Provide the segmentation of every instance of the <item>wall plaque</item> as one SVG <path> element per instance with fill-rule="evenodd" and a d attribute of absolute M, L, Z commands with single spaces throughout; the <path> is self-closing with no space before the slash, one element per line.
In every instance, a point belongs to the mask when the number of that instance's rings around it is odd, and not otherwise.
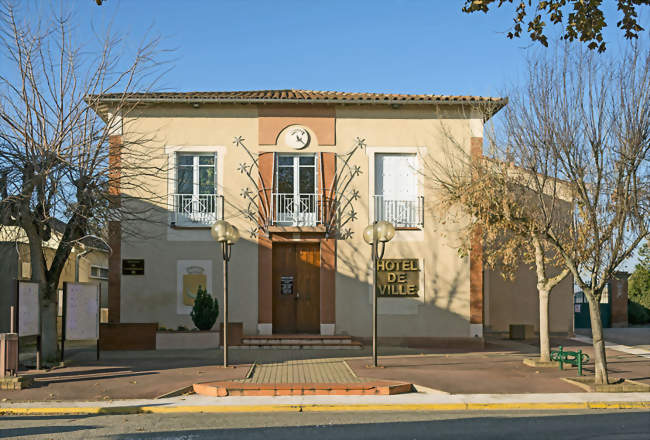
<path fill-rule="evenodd" d="M 377 277 L 376 292 L 378 297 L 418 297 L 420 274 L 419 263 L 418 259 L 382 259 L 377 262 Z"/>
<path fill-rule="evenodd" d="M 144 275 L 144 259 L 122 259 L 122 275 Z"/>
<path fill-rule="evenodd" d="M 280 291 L 281 295 L 292 295 L 293 293 L 293 289 L 294 277 L 292 276 L 282 276 L 280 279 Z"/>

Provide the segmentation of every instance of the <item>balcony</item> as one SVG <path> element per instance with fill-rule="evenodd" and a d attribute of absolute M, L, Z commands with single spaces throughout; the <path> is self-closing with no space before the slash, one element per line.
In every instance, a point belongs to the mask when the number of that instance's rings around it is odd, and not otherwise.
<path fill-rule="evenodd" d="M 171 218 L 172 226 L 179 227 L 203 227 L 210 226 L 217 220 L 223 218 L 223 196 L 212 194 L 201 194 L 197 195 L 191 194 L 172 194 Z"/>
<path fill-rule="evenodd" d="M 319 194 L 315 193 L 302 193 L 298 194 L 290 193 L 272 193 L 272 224 L 279 226 L 315 226 L 322 223 L 322 210 L 320 204 L 321 198 Z"/>
<path fill-rule="evenodd" d="M 378 221 L 384 220 L 392 223 L 397 228 L 422 228 L 424 215 L 424 199 L 422 195 L 413 200 L 394 200 L 385 198 L 383 195 L 374 195 L 374 209 L 375 219 Z"/>

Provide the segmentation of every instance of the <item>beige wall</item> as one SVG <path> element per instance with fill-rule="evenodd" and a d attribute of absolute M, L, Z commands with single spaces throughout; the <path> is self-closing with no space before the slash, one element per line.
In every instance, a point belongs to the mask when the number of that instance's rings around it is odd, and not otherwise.
<path fill-rule="evenodd" d="M 91 265 L 104 267 L 108 267 L 108 253 L 104 251 L 94 250 L 80 257 L 79 266 L 79 281 L 91 283 L 100 284 L 101 288 L 101 301 L 102 307 L 107 307 L 107 281 L 91 277 Z M 21 279 L 29 279 L 31 276 L 31 260 L 27 244 L 19 244 L 18 275 Z M 75 262 L 76 256 L 79 251 L 76 248 L 70 255 L 61 274 L 58 288 L 62 290 L 64 282 L 75 282 Z M 45 253 L 48 266 L 54 257 L 55 249 L 46 248 Z"/>
<path fill-rule="evenodd" d="M 211 293 L 221 300 L 222 284 L 221 255 L 208 230 L 176 230 L 170 228 L 166 209 L 173 171 L 167 169 L 171 155 L 165 154 L 176 148 L 211 148 L 218 152 L 218 170 L 222 175 L 222 192 L 226 200 L 225 218 L 242 230 L 242 239 L 233 249 L 230 284 L 231 320 L 243 322 L 245 334 L 254 334 L 257 330 L 257 241 L 246 232 L 252 227 L 237 210 L 245 207 L 239 194 L 244 187 L 253 188 L 246 176 L 236 171 L 238 164 L 249 161 L 243 150 L 232 145 L 233 137 L 242 136 L 251 151 L 295 151 L 283 145 L 283 135 L 278 136 L 279 145 L 259 147 L 258 142 L 258 123 L 256 105 L 202 105 L 198 110 L 188 105 L 159 105 L 146 108 L 124 121 L 126 145 L 135 133 L 154 133 L 154 138 L 144 146 L 150 163 L 164 169 L 159 178 L 143 178 L 138 189 L 125 189 L 126 193 L 142 200 L 142 204 L 153 208 L 149 223 L 123 226 L 124 230 L 137 230 L 141 236 L 134 237 L 123 234 L 122 259 L 141 258 L 145 260 L 145 276 L 123 276 L 121 283 L 121 321 L 126 322 L 158 322 L 165 327 L 192 326 L 189 316 L 178 314 L 176 308 L 177 287 L 176 260 L 213 260 Z M 349 225 L 353 232 L 352 239 L 338 241 L 336 287 L 336 333 L 369 337 L 371 330 L 370 248 L 362 239 L 363 228 L 371 221 L 374 165 L 373 154 L 380 152 L 418 152 L 420 164 L 445 154 L 449 135 L 469 152 L 470 137 L 482 137 L 482 122 L 461 113 L 457 107 L 404 106 L 397 109 L 378 105 L 336 106 L 335 145 L 320 146 L 316 134 L 310 130 L 312 141 L 301 153 L 326 151 L 345 152 L 352 148 L 356 137 L 366 139 L 367 149 L 356 153 L 352 164 L 361 167 L 362 173 L 353 183 L 362 195 L 354 207 L 359 218 Z M 438 224 L 434 218 L 435 204 L 434 197 L 423 176 L 419 188 L 425 200 L 424 231 L 399 231 L 386 250 L 386 258 L 419 258 L 422 269 L 420 298 L 380 298 L 381 318 L 379 335 L 417 337 L 469 337 L 469 259 L 459 257 L 455 247 L 461 240 L 452 226 Z M 500 297 L 495 292 L 507 291 L 490 278 L 492 300 Z M 490 304 L 490 318 L 500 323 L 498 306 Z M 560 325 L 552 321 L 552 330 Z"/>
<path fill-rule="evenodd" d="M 529 324 L 534 325 L 535 331 L 539 331 L 539 302 L 536 287 L 536 277 L 534 272 L 523 266 L 517 273 L 515 280 L 506 280 L 499 272 L 492 270 L 486 270 L 484 275 L 486 304 L 485 319 L 487 332 L 502 333 L 509 332 L 509 324 Z M 549 332 L 566 334 L 573 331 L 574 312 L 573 307 L 573 281 L 571 276 L 568 276 L 552 290 L 549 302 Z"/>

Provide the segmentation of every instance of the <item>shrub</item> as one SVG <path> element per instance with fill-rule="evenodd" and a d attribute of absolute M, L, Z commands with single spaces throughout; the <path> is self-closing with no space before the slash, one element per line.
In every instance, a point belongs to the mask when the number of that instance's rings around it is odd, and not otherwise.
<path fill-rule="evenodd" d="M 207 290 L 200 286 L 199 286 L 191 313 L 192 320 L 197 328 L 203 331 L 210 330 L 213 326 L 217 319 L 219 311 L 217 300 L 207 293 Z"/>
<path fill-rule="evenodd" d="M 633 301 L 628 301 L 628 315 L 629 323 L 633 325 L 639 325 L 643 324 L 650 323 L 650 310 L 643 305 Z"/>

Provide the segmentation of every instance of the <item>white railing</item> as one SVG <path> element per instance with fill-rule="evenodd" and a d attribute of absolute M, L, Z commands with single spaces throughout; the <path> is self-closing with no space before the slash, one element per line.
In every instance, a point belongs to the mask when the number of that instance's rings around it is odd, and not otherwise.
<path fill-rule="evenodd" d="M 223 207 L 223 196 L 212 194 L 202 194 L 198 195 L 190 194 L 172 194 L 171 221 L 174 226 L 211 226 L 214 222 L 222 217 Z"/>
<path fill-rule="evenodd" d="M 272 224 L 288 226 L 314 226 L 322 222 L 321 214 L 320 197 L 318 193 L 303 193 L 299 194 L 287 193 L 273 193 L 272 208 Z"/>
<path fill-rule="evenodd" d="M 413 200 L 394 200 L 386 198 L 382 195 L 374 195 L 374 202 L 375 219 L 378 221 L 383 220 L 391 222 L 395 227 L 408 228 L 419 228 L 423 226 L 423 221 L 424 199 L 422 195 Z"/>

